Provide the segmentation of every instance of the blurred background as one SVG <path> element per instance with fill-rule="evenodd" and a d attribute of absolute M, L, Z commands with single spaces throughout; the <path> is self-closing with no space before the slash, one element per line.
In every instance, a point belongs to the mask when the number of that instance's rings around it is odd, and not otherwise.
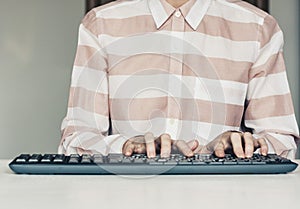
<path fill-rule="evenodd" d="M 60 124 L 66 113 L 69 87 L 73 62 L 76 50 L 78 27 L 85 12 L 85 0 L 12 0 L 6 1 L 0 0 L 0 93 L 1 97 L 0 108 L 0 158 L 12 158 L 21 153 L 56 153 L 60 138 Z M 294 104 L 298 121 L 300 112 L 299 99 L 300 94 L 299 77 L 299 22 L 300 18 L 299 14 L 300 4 L 299 0 L 270 0 L 270 12 L 278 21 L 285 35 L 285 57 Z"/>

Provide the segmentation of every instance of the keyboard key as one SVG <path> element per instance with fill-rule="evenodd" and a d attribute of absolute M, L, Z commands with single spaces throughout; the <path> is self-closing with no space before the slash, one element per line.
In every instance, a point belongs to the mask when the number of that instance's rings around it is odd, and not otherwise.
<path fill-rule="evenodd" d="M 123 159 L 123 156 L 119 154 L 110 154 L 108 155 L 109 163 L 121 163 Z"/>
<path fill-rule="evenodd" d="M 84 154 L 80 157 L 83 159 L 91 159 L 91 155 L 87 154 Z"/>
<path fill-rule="evenodd" d="M 253 159 L 252 164 L 257 165 L 262 165 L 266 164 L 266 161 L 258 160 L 254 160 Z"/>
<path fill-rule="evenodd" d="M 222 165 L 223 163 L 224 162 L 213 161 L 208 164 L 213 165 Z"/>
<path fill-rule="evenodd" d="M 292 162 L 288 159 L 281 159 L 280 162 L 283 163 L 290 163 Z"/>
<path fill-rule="evenodd" d="M 158 161 L 158 159 L 156 158 L 149 158 L 151 159 L 147 159 L 147 163 L 149 163 L 151 165 L 162 165 L 165 163 L 163 162 Z"/>
<path fill-rule="evenodd" d="M 69 157 L 69 161 L 67 162 L 72 163 L 79 163 L 80 161 L 80 155 L 78 154 L 71 154 Z"/>
<path fill-rule="evenodd" d="M 71 153 L 70 158 L 80 158 L 80 155 L 78 154 L 72 154 Z"/>
<path fill-rule="evenodd" d="M 121 159 L 117 159 L 111 158 L 113 159 L 109 159 L 109 163 L 121 163 L 122 162 Z"/>
<path fill-rule="evenodd" d="M 226 165 L 237 165 L 238 164 L 237 161 L 229 160 L 231 161 L 224 161 L 223 164 Z"/>
<path fill-rule="evenodd" d="M 163 163 L 167 162 L 167 159 L 165 158 L 161 158 L 157 160 L 159 161 L 157 162 Z"/>
<path fill-rule="evenodd" d="M 53 161 L 53 162 L 58 163 L 63 163 L 65 158 L 65 156 L 60 154 L 59 154 L 57 155 L 56 155 Z"/>
<path fill-rule="evenodd" d="M 138 159 L 134 159 L 134 163 L 139 163 L 137 164 L 145 163 L 145 159 L 143 158 L 136 158 Z"/>
<path fill-rule="evenodd" d="M 157 159 L 155 158 L 147 158 L 146 161 L 146 163 L 150 163 L 148 164 L 156 162 Z"/>
<path fill-rule="evenodd" d="M 99 156 L 95 157 L 94 155 L 93 161 L 94 163 L 99 164 L 103 164 L 105 162 L 103 157 L 101 156 L 102 157 Z"/>
<path fill-rule="evenodd" d="M 83 154 L 81 157 L 81 163 L 86 164 L 88 164 L 92 162 L 92 158 L 91 155 L 87 154 Z"/>
<path fill-rule="evenodd" d="M 30 157 L 30 155 L 28 154 L 23 154 L 19 156 L 16 160 L 16 162 L 27 162 L 27 161 Z"/>
<path fill-rule="evenodd" d="M 195 165 L 205 165 L 208 163 L 204 162 L 201 158 L 200 160 L 194 160 L 193 163 Z"/>
<path fill-rule="evenodd" d="M 46 163 L 50 163 L 55 156 L 54 154 L 46 154 L 42 156 L 41 162 Z"/>
<path fill-rule="evenodd" d="M 205 159 L 204 162 L 207 162 L 205 163 L 209 164 L 213 161 L 210 159 Z"/>
<path fill-rule="evenodd" d="M 170 159 L 168 160 L 163 164 L 168 165 L 176 165 L 179 163 L 174 159 Z"/>
<path fill-rule="evenodd" d="M 39 162 L 40 158 L 41 160 L 42 155 L 38 154 L 34 154 L 29 158 L 28 162 L 32 163 L 36 163 Z"/>
<path fill-rule="evenodd" d="M 134 160 L 130 157 L 124 157 L 122 161 L 122 163 L 132 163 L 133 161 Z"/>
<path fill-rule="evenodd" d="M 183 161 L 179 161 L 178 164 L 181 165 L 192 165 L 192 162 L 187 160 L 181 160 Z"/>
<path fill-rule="evenodd" d="M 245 165 L 251 165 L 252 164 L 250 160 L 251 159 L 238 159 L 237 162 L 238 164 Z"/>

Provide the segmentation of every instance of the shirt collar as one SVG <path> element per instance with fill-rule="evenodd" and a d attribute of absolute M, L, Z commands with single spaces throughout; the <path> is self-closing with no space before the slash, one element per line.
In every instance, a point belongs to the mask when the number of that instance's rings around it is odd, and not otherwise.
<path fill-rule="evenodd" d="M 185 4 L 179 8 L 179 9 L 187 22 L 194 30 L 196 30 L 207 11 L 210 5 L 212 0 L 191 0 Z M 158 29 L 164 24 L 175 11 L 176 9 L 169 4 L 163 0 L 148 0 L 148 4 L 157 28 Z"/>

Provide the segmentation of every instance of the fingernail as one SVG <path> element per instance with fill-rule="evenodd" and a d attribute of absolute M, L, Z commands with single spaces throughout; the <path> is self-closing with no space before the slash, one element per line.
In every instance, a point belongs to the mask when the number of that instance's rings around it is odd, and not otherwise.
<path fill-rule="evenodd" d="M 239 158 L 245 158 L 245 155 L 242 155 L 242 154 L 237 157 Z"/>
<path fill-rule="evenodd" d="M 261 150 L 262 155 L 266 156 L 267 155 L 267 151 L 264 149 Z"/>
<path fill-rule="evenodd" d="M 189 152 L 188 155 L 190 157 L 194 155 L 194 153 L 193 152 Z"/>
<path fill-rule="evenodd" d="M 153 158 L 154 157 L 154 153 L 152 152 L 150 152 L 147 154 L 149 158 Z"/>
<path fill-rule="evenodd" d="M 249 152 L 246 153 L 246 158 L 251 158 L 252 154 Z"/>

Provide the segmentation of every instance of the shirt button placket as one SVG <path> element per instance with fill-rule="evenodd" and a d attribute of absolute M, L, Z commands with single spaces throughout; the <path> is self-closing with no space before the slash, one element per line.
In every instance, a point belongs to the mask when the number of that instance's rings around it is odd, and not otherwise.
<path fill-rule="evenodd" d="M 168 103 L 168 117 L 171 118 L 167 123 L 167 128 L 166 133 L 170 134 L 173 139 L 177 139 L 179 135 L 178 130 L 182 129 L 179 126 L 180 122 L 179 122 L 181 115 L 182 110 L 178 110 L 178 105 L 175 106 L 171 100 L 179 100 L 171 97 L 181 97 L 181 93 L 182 85 L 181 79 L 183 68 L 183 58 L 184 30 L 185 25 L 183 16 L 179 10 L 177 10 L 172 17 L 172 26 L 170 48 L 171 50 L 170 55 L 169 78 L 169 91 L 173 94 L 169 94 Z"/>

